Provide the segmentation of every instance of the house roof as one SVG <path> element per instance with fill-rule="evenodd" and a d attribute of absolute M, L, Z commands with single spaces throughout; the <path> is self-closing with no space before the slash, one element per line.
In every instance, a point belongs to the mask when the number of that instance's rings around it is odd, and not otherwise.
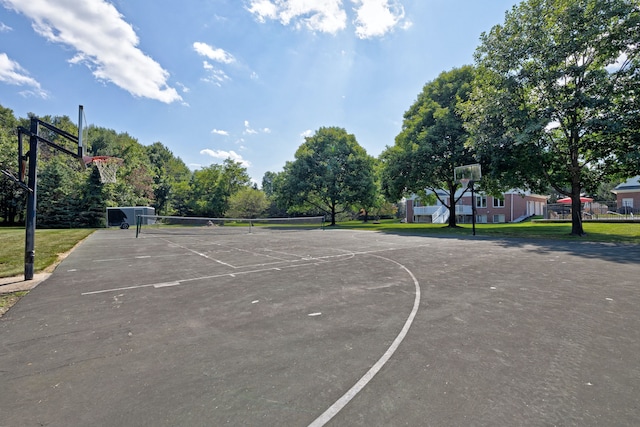
<path fill-rule="evenodd" d="M 508 195 L 512 194 L 517 195 L 524 197 L 530 197 L 547 200 L 549 197 L 549 195 L 545 195 L 537 194 L 527 190 L 515 189 L 511 189 L 501 193 L 504 195 Z M 465 190 L 464 197 L 471 197 L 471 191 L 466 189 L 458 188 L 455 193 L 454 197 L 459 198 Z M 439 189 L 435 192 L 441 197 L 448 197 L 448 192 L 443 189 Z M 414 200 L 419 197 L 415 194 L 412 194 L 402 198 L 405 200 Z M 479 195 L 483 195 L 487 193 L 480 191 L 476 190 L 475 193 Z M 435 193 L 431 190 L 425 189 L 427 195 Z"/>
<path fill-rule="evenodd" d="M 640 175 L 631 178 L 615 187 L 611 192 L 615 194 L 621 193 L 636 192 L 640 192 Z"/>

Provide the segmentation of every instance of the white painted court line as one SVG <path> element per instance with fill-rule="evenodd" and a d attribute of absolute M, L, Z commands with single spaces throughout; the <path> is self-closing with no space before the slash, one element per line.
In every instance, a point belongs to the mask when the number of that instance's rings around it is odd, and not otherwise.
<path fill-rule="evenodd" d="M 166 258 L 170 257 L 173 258 L 181 256 L 192 256 L 192 254 L 172 254 L 170 255 L 143 255 L 131 257 L 114 258 L 106 259 L 96 259 L 91 261 L 96 263 L 103 262 L 110 262 L 127 261 L 131 261 L 131 259 L 145 259 L 162 258 Z"/>
<path fill-rule="evenodd" d="M 341 397 L 322 414 L 311 423 L 308 427 L 319 427 L 323 426 L 327 423 L 341 410 L 369 383 L 388 361 L 395 352 L 406 336 L 412 324 L 419 307 L 421 295 L 420 285 L 416 277 L 407 267 L 396 261 L 391 259 L 376 255 L 370 255 L 393 263 L 405 270 L 409 274 L 413 280 L 415 288 L 415 296 L 412 310 L 402 329 L 391 345 L 378 361 L 367 371 L 363 377 L 359 380 Z"/>
<path fill-rule="evenodd" d="M 150 284 L 146 284 L 144 285 L 136 285 L 124 287 L 117 288 L 113 288 L 106 291 L 102 290 L 86 292 L 81 293 L 82 296 L 99 294 L 109 292 L 116 292 L 124 290 L 141 289 L 139 288 L 151 287 L 154 285 Z"/>
<path fill-rule="evenodd" d="M 225 277 L 237 277 L 243 275 L 262 273 L 270 271 L 281 271 L 285 269 L 297 268 L 314 265 L 314 266 L 335 261 L 336 258 L 343 258 L 340 260 L 345 260 L 353 258 L 355 254 L 340 254 L 316 258 L 311 261 L 313 262 L 299 263 L 303 260 L 293 260 L 288 263 L 291 265 L 283 265 L 276 267 L 270 267 L 258 269 L 241 271 L 235 271 L 232 273 L 223 273 L 178 280 L 173 281 L 139 285 L 134 285 L 126 287 L 113 288 L 94 291 L 81 293 L 82 296 L 116 292 L 123 290 L 131 290 L 150 287 L 157 289 L 160 288 L 171 287 L 184 285 L 190 282 Z"/>
<path fill-rule="evenodd" d="M 174 242 L 169 242 L 181 248 L 200 256 L 220 264 L 234 269 L 239 268 L 237 267 L 217 259 L 207 256 L 207 255 L 191 249 L 187 247 Z"/>

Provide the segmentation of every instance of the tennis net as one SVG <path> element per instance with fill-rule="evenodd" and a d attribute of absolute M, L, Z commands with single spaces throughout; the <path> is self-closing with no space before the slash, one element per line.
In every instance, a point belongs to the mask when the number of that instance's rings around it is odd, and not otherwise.
<path fill-rule="evenodd" d="M 136 219 L 136 238 L 141 234 L 170 234 L 181 235 L 196 234 L 200 235 L 213 234 L 247 234 L 261 232 L 296 231 L 319 229 L 323 229 L 325 220 L 323 216 L 309 217 L 279 218 L 260 218 L 254 219 L 191 217 L 148 215 L 138 215 Z"/>

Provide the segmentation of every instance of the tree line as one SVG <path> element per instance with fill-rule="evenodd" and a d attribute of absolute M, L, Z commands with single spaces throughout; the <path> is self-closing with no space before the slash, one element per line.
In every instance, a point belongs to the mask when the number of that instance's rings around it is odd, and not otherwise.
<path fill-rule="evenodd" d="M 93 155 L 113 155 L 124 159 L 117 184 L 100 184 L 96 170 L 77 170 L 50 150 L 43 150 L 39 179 L 38 222 L 44 226 L 101 226 L 106 206 L 151 205 L 161 214 L 180 215 L 253 217 L 327 214 L 333 224 L 341 214 L 386 215 L 393 213 L 393 203 L 410 194 L 424 195 L 429 190 L 454 213 L 460 183 L 454 180 L 454 167 L 479 162 L 484 174 L 479 188 L 494 195 L 511 187 L 572 197 L 572 234 L 582 235 L 580 194 L 595 193 L 600 184 L 640 174 L 640 7 L 637 0 L 525 0 L 505 14 L 505 21 L 480 36 L 474 64 L 446 71 L 425 85 L 405 114 L 401 131 L 377 158 L 368 155 L 354 135 L 339 127 L 322 127 L 306 139 L 282 171 L 265 173 L 261 189 L 251 185 L 245 168 L 231 159 L 193 172 L 160 141 L 145 147 L 127 134 L 93 126 L 88 128 L 88 144 Z M 29 120 L 15 118 L 11 110 L 0 108 L 0 162 L 3 168 L 16 170 L 15 127 Z M 24 204 L 22 190 L 7 180 L 0 181 L 0 208 L 4 225 L 20 222 Z M 78 132 L 68 116 L 40 118 L 72 133 Z M 449 226 L 455 227 L 456 215 L 451 214 Z M 435 192 L 443 188 L 446 198 Z"/>
<path fill-rule="evenodd" d="M 363 206 L 371 211 L 377 193 L 373 170 L 374 160 L 357 143 L 354 136 L 339 128 L 321 128 L 301 146 L 296 154 L 297 160 L 286 165 L 288 179 L 284 183 L 282 174 L 266 173 L 263 182 L 263 190 L 252 184 L 246 168 L 231 159 L 192 171 L 160 141 L 145 147 L 129 134 L 90 125 L 84 138 L 86 150 L 91 156 L 113 156 L 125 160 L 117 173 L 117 183 L 102 183 L 97 168 L 84 168 L 73 158 L 45 144 L 38 145 L 37 227 L 101 227 L 105 225 L 105 207 L 124 206 L 153 206 L 157 214 L 183 216 L 256 218 L 265 216 L 280 217 L 328 214 L 334 224 L 339 213 L 358 211 Z M 17 119 L 10 109 L 0 106 L 0 168 L 18 174 L 17 126 L 29 128 L 30 117 Z M 24 222 L 26 195 L 23 189 L 7 178 L 0 181 L 1 225 L 14 225 Z M 39 119 L 73 135 L 79 134 L 76 125 L 66 116 L 46 116 Z M 57 135 L 44 129 L 40 135 L 64 147 L 67 143 Z M 73 153 L 76 148 L 66 146 Z"/>
<path fill-rule="evenodd" d="M 222 216 L 229 209 L 231 196 L 249 184 L 249 177 L 245 169 L 239 164 L 230 160 L 195 171 L 191 170 L 165 146 L 160 141 L 147 146 L 141 144 L 129 134 L 89 125 L 85 138 L 87 153 L 93 156 L 106 155 L 122 158 L 124 162 L 117 173 L 117 183 L 102 184 L 97 168 L 84 168 L 71 157 L 44 144 L 40 144 L 38 164 L 37 223 L 39 227 L 104 227 L 106 207 L 119 206 L 154 206 L 158 213 L 180 215 Z M 16 131 L 18 125 L 29 129 L 30 118 L 16 118 L 11 110 L 0 106 L 0 166 L 16 175 L 18 170 L 17 140 Z M 0 181 L 0 211 L 3 225 L 12 225 L 23 222 L 26 198 L 23 190 L 8 178 Z M 46 116 L 38 118 L 73 135 L 78 133 L 76 125 L 66 116 Z M 64 146 L 65 142 L 54 134 L 49 132 L 47 139 Z"/>

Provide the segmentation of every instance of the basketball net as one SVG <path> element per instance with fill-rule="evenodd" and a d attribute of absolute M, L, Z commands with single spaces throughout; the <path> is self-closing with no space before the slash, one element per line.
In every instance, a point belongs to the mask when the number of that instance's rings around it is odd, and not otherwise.
<path fill-rule="evenodd" d="M 107 156 L 97 156 L 92 158 L 92 162 L 97 168 L 99 172 L 102 183 L 116 183 L 116 175 L 117 171 L 124 161 L 120 158 Z"/>
<path fill-rule="evenodd" d="M 469 179 L 464 178 L 460 179 L 460 182 L 463 187 L 463 189 L 467 189 L 470 181 L 470 179 Z"/>

